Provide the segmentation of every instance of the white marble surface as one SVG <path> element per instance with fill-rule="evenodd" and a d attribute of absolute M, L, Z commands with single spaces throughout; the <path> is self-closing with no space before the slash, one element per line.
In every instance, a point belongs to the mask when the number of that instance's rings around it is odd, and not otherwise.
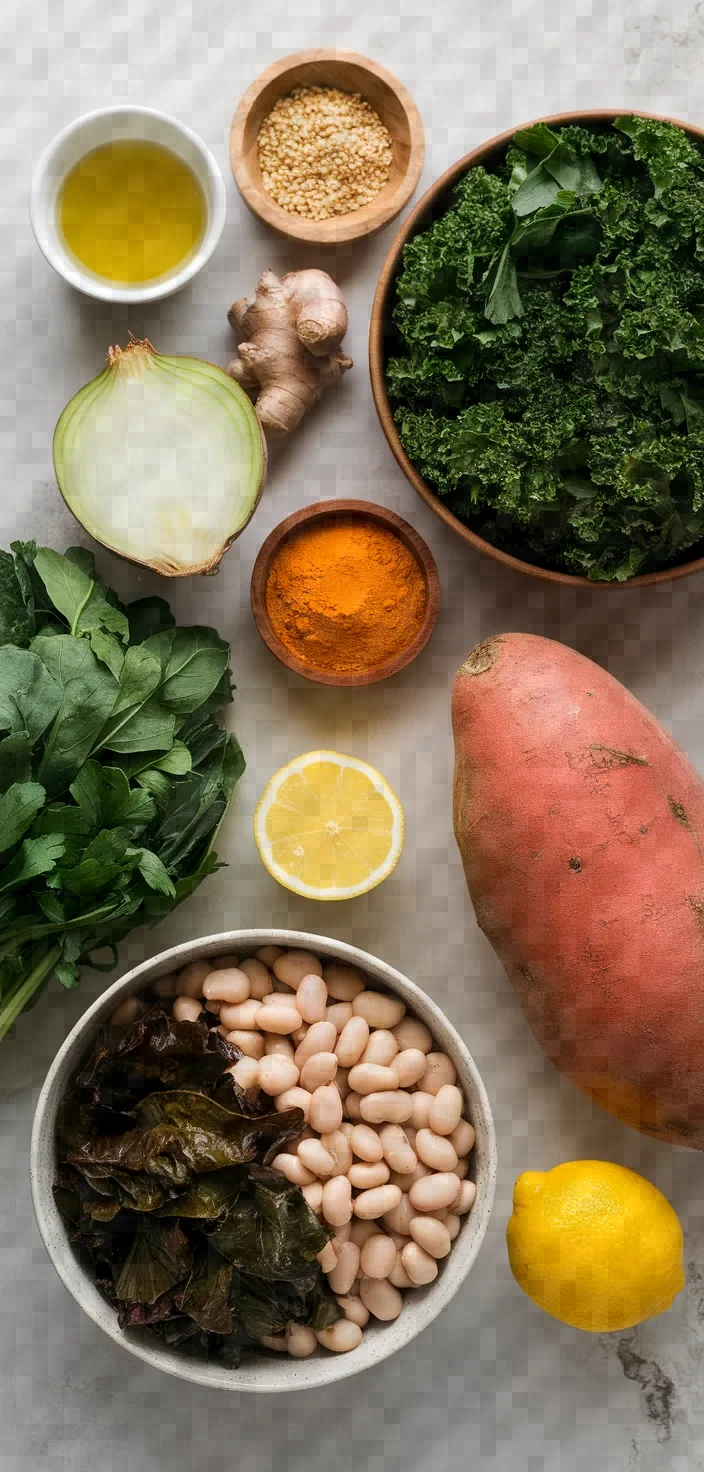
<path fill-rule="evenodd" d="M 422 1338 L 378 1370 L 330 1390 L 271 1400 L 207 1393 L 144 1370 L 83 1319 L 50 1268 L 31 1219 L 25 1164 L 33 1102 L 58 1042 L 102 981 L 88 976 L 77 995 L 50 995 L 1 1048 L 2 1110 L 0 1456 L 1 1472 L 158 1472 L 216 1472 L 235 1460 L 241 1472 L 326 1472 L 330 1466 L 374 1472 L 592 1472 L 689 1472 L 704 1465 L 704 1200 L 702 1156 L 640 1138 L 591 1106 L 542 1059 L 499 965 L 476 929 L 450 827 L 449 685 L 469 647 L 493 632 L 518 628 L 559 637 L 606 665 L 644 700 L 703 767 L 704 577 L 654 591 L 558 591 L 499 570 L 451 536 L 414 495 L 390 455 L 373 411 L 366 366 L 366 327 L 375 282 L 394 226 L 373 240 L 325 259 L 348 293 L 355 371 L 276 459 L 260 510 L 215 580 L 182 583 L 168 590 L 183 621 L 213 622 L 232 642 L 238 694 L 232 718 L 249 763 L 220 843 L 229 865 L 158 931 L 135 934 L 123 950 L 122 969 L 173 939 L 245 924 L 289 924 L 355 940 L 426 985 L 463 1032 L 489 1087 L 498 1127 L 501 1171 L 495 1217 L 477 1268 L 450 1309 Z M 62 547 L 77 537 L 53 481 L 50 448 L 54 423 L 68 396 L 98 370 L 108 343 L 146 333 L 161 349 L 228 361 L 231 340 L 224 311 L 264 269 L 319 263 L 315 251 L 291 248 L 248 217 L 230 180 L 226 234 L 206 273 L 186 292 L 142 313 L 79 299 L 53 274 L 33 244 L 26 209 L 31 163 L 58 128 L 84 110 L 127 99 L 177 113 L 208 141 L 228 178 L 226 134 L 239 93 L 260 68 L 293 49 L 326 44 L 361 50 L 391 67 L 414 93 L 427 129 L 425 184 L 462 153 L 501 128 L 562 107 L 638 106 L 702 122 L 703 6 L 682 0 L 429 0 L 168 0 L 5 0 L 0 10 L 1 220 L 0 546 L 20 534 Z M 434 637 L 421 658 L 400 677 L 365 691 L 330 691 L 286 674 L 259 640 L 248 606 L 249 571 L 263 537 L 289 510 L 327 495 L 369 495 L 406 515 L 431 544 L 442 574 L 442 610 Z M 515 1287 L 506 1260 L 504 1233 L 515 1174 L 575 1157 L 606 1157 L 640 1169 L 672 1197 L 687 1232 L 688 1287 L 669 1314 L 626 1336 L 583 1336 L 543 1316 Z M 251 817 L 255 798 L 272 772 L 290 756 L 318 745 L 333 746 L 376 762 L 401 794 L 409 837 L 393 878 L 366 899 L 331 907 L 298 901 L 269 880 L 252 846 Z M 105 571 L 131 596 L 157 587 L 157 581 L 105 557 Z"/>

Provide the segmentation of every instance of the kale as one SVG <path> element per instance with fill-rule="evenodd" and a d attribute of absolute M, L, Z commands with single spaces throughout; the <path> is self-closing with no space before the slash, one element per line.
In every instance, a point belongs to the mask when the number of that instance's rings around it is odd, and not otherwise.
<path fill-rule="evenodd" d="M 448 507 L 482 537 L 528 562 L 600 580 L 619 580 L 674 563 L 704 538 L 704 148 L 675 124 L 624 115 L 596 132 L 572 125 L 553 130 L 543 123 L 519 131 L 494 171 L 473 167 L 456 188 L 450 208 L 405 246 L 394 311 L 397 348 L 385 371 L 396 424 L 406 453 Z"/>

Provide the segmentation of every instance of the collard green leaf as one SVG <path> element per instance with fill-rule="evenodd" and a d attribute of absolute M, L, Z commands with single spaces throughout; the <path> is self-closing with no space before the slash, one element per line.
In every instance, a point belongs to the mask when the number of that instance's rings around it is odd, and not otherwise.
<path fill-rule="evenodd" d="M 115 1285 L 118 1298 L 129 1303 L 150 1304 L 183 1279 L 190 1270 L 192 1262 L 192 1252 L 187 1238 L 176 1222 L 154 1220 L 141 1216 L 134 1240 Z"/>
<path fill-rule="evenodd" d="M 168 1203 L 162 1206 L 160 1214 L 164 1216 L 169 1215 L 181 1218 L 214 1222 L 225 1216 L 245 1187 L 247 1170 L 242 1166 L 236 1166 L 198 1175 L 184 1193 L 170 1199 Z"/>
<path fill-rule="evenodd" d="M 5 852 L 16 844 L 31 825 L 36 815 L 45 802 L 46 795 L 45 790 L 40 784 L 32 782 L 25 782 L 12 784 L 0 798 L 0 853 Z"/>
<path fill-rule="evenodd" d="M 179 1304 L 181 1311 L 195 1321 L 198 1326 L 209 1333 L 225 1335 L 231 1334 L 233 1329 L 233 1317 L 229 1302 L 229 1297 L 233 1268 L 215 1251 L 207 1240 L 201 1240 L 188 1282 L 179 1296 Z"/>
<path fill-rule="evenodd" d="M 47 737 L 37 776 L 52 796 L 68 788 L 88 755 L 114 704 L 118 688 L 117 681 L 107 668 L 97 660 L 86 640 L 66 635 L 49 638 L 40 634 L 33 642 L 33 652 L 39 656 L 61 693 L 61 703 Z"/>
<path fill-rule="evenodd" d="M 5 645 L 0 648 L 0 732 L 25 733 L 33 746 L 56 716 L 61 703 L 61 689 L 52 677 L 50 671 L 36 652 Z"/>
<path fill-rule="evenodd" d="M 164 631 L 149 638 L 143 646 L 159 660 L 161 669 L 159 700 L 163 707 L 181 717 L 190 714 L 203 704 L 218 686 L 228 666 L 229 646 L 212 629 L 195 626 Z"/>
<path fill-rule="evenodd" d="M 298 1188 L 291 1185 L 279 1171 L 254 1166 L 250 1170 L 251 1194 L 241 1195 L 211 1239 L 223 1256 L 251 1275 L 271 1281 L 281 1280 L 311 1279 L 311 1266 L 333 1234 L 317 1220 Z"/>

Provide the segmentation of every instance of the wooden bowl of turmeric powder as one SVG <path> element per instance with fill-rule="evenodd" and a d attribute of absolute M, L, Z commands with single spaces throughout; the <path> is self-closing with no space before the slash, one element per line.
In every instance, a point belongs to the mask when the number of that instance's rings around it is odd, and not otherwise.
<path fill-rule="evenodd" d="M 262 545 L 253 570 L 251 585 L 252 609 L 257 626 L 267 646 L 286 667 L 312 681 L 333 686 L 361 686 L 389 678 L 407 666 L 427 644 L 438 615 L 440 595 L 437 566 L 428 546 L 407 521 L 380 505 L 355 499 L 334 499 L 299 510 L 280 523 Z"/>

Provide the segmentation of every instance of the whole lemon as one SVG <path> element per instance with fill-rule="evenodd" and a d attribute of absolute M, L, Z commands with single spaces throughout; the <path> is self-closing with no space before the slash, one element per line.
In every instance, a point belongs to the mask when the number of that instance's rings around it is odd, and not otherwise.
<path fill-rule="evenodd" d="M 602 1161 L 582 1160 L 559 1165 L 547 1172 L 525 1172 L 516 1180 L 513 1196 L 513 1214 L 506 1229 L 510 1266 L 519 1285 L 534 1302 L 557 1319 L 582 1330 L 601 1332 L 626 1329 L 668 1309 L 684 1285 L 682 1229 L 673 1207 L 655 1186 L 630 1169 Z"/>

